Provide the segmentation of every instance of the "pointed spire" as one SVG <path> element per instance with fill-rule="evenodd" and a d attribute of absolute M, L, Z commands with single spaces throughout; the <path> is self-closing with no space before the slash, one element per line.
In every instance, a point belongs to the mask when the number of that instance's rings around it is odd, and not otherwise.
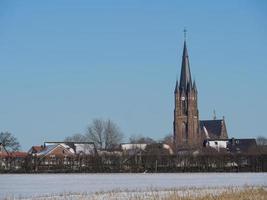
<path fill-rule="evenodd" d="M 187 91 L 189 91 L 189 93 L 192 89 L 192 84 L 191 86 L 189 82 L 187 85 Z"/>
<path fill-rule="evenodd" d="M 174 90 L 175 95 L 179 90 L 178 91 L 179 85 L 178 84 L 178 80 L 176 78 L 175 92 Z"/>
<path fill-rule="evenodd" d="M 195 80 L 193 82 L 193 90 L 196 91 L 197 91 L 197 88 Z"/>
<path fill-rule="evenodd" d="M 186 87 L 192 87 L 191 73 L 190 70 L 189 60 L 187 48 L 186 44 L 186 40 L 184 40 L 183 54 L 182 59 L 181 73 L 180 78 L 180 89 L 184 88 L 185 90 L 189 89 Z M 186 29 L 185 32 L 186 34 Z M 186 35 L 185 36 L 186 38 Z"/>
<path fill-rule="evenodd" d="M 186 96 L 186 92 L 184 88 L 181 88 L 181 97 L 185 97 Z"/>

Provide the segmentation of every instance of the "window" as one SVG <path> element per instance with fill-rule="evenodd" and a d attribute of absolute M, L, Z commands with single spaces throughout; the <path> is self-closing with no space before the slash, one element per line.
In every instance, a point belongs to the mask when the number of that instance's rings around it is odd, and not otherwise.
<path fill-rule="evenodd" d="M 182 124 L 182 139 L 184 143 L 187 143 L 188 141 L 188 128 L 186 123 L 184 121 Z"/>

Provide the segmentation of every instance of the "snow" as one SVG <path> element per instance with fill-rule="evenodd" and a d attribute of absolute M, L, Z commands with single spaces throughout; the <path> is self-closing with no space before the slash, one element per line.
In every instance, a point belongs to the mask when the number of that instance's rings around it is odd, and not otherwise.
<path fill-rule="evenodd" d="M 45 151 L 41 152 L 45 154 L 47 153 L 55 148 L 60 145 L 64 148 L 69 150 L 71 153 L 76 154 L 84 153 L 86 155 L 91 155 L 95 153 L 94 151 L 95 149 L 94 144 L 82 143 L 74 143 L 75 149 L 75 150 L 65 143 L 57 143 L 49 142 L 45 142 L 45 145 L 47 150 L 44 152 Z"/>
<path fill-rule="evenodd" d="M 148 145 L 146 144 L 134 144 L 128 143 L 130 144 L 121 144 L 122 151 L 123 150 L 127 150 L 125 151 L 129 150 L 133 150 L 138 149 L 145 150 L 146 146 Z"/>
<path fill-rule="evenodd" d="M 74 144 L 76 148 L 76 154 L 84 153 L 86 155 L 92 155 L 96 152 L 94 152 L 95 149 L 93 148 L 95 148 L 93 144 L 75 144 L 77 143 Z"/>
<path fill-rule="evenodd" d="M 47 155 L 47 154 L 58 146 L 57 144 L 55 145 L 50 145 L 46 147 L 46 148 L 41 151 L 35 154 L 38 156 L 43 156 Z"/>
<path fill-rule="evenodd" d="M 174 174 L 167 173 L 162 174 L 4 174 L 0 175 L 0 199 L 6 197 L 31 197 L 69 193 L 83 193 L 92 194 L 98 192 L 105 192 L 117 190 L 120 191 L 128 190 L 145 191 L 150 191 L 151 189 L 164 190 L 174 188 L 207 188 L 214 187 L 218 188 L 227 187 L 241 187 L 246 185 L 251 186 L 267 186 L 267 173 L 172 173 Z"/>

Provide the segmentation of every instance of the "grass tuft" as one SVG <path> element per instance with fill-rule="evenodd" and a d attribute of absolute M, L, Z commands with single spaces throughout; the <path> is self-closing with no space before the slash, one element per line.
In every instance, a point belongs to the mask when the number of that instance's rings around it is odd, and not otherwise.
<path fill-rule="evenodd" d="M 56 195 L 49 195 L 41 197 L 19 198 L 6 197 L 5 200 L 13 200 L 17 199 L 24 200 L 83 200 L 267 200 L 267 187 L 251 187 L 247 186 L 245 187 L 239 187 L 217 188 L 184 188 L 174 189 L 176 188 L 165 190 L 155 189 L 140 191 L 132 191 L 128 190 L 104 192 L 100 192 L 92 194 L 82 193 L 67 193 Z"/>

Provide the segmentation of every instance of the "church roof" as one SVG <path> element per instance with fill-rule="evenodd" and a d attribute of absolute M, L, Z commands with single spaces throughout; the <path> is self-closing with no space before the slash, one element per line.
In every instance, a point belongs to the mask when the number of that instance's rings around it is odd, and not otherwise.
<path fill-rule="evenodd" d="M 221 138 L 222 132 L 222 128 L 223 120 L 219 119 L 220 120 L 200 120 L 200 124 L 202 131 L 204 128 L 205 127 L 207 131 L 210 138 L 211 139 L 217 139 Z"/>

